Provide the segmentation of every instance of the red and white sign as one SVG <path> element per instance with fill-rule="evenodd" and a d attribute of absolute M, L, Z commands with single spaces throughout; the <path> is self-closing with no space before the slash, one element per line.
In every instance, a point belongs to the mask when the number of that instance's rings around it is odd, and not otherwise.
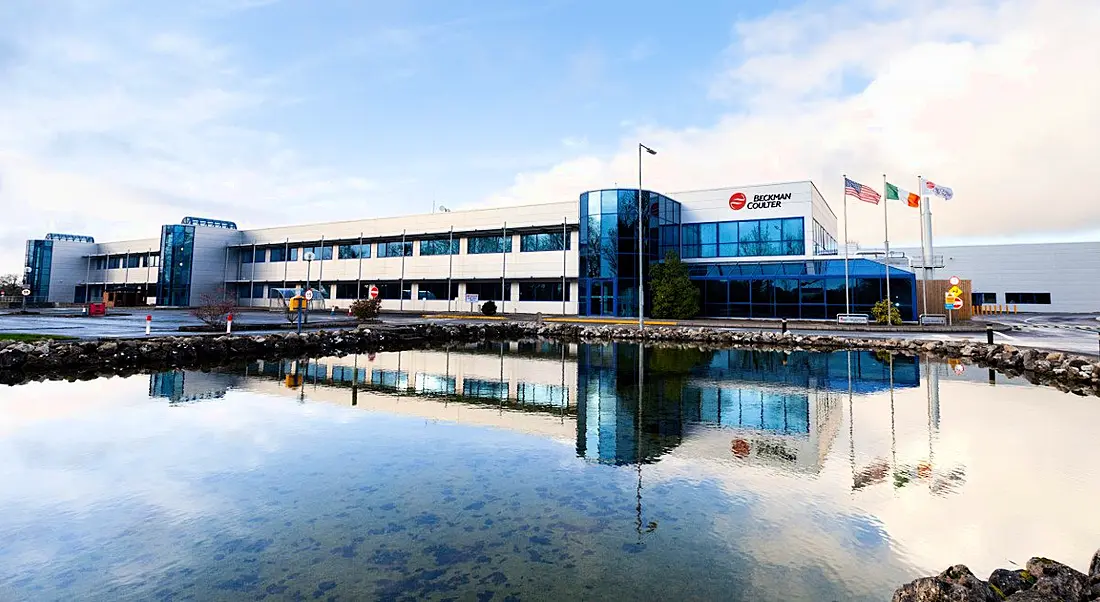
<path fill-rule="evenodd" d="M 953 302 L 953 309 L 958 310 L 962 309 L 964 304 L 962 299 L 960 298 L 956 298 Z"/>
<path fill-rule="evenodd" d="M 732 195 L 729 200 L 729 205 L 731 209 L 736 210 L 740 210 L 744 208 L 747 202 L 747 198 L 745 194 L 740 192 L 737 192 Z"/>
<path fill-rule="evenodd" d="M 949 280 L 949 283 L 953 286 L 958 286 L 960 282 L 960 278 L 956 276 L 951 276 Z"/>
<path fill-rule="evenodd" d="M 378 287 L 373 284 L 369 289 L 369 297 L 372 299 L 377 299 L 380 293 Z"/>

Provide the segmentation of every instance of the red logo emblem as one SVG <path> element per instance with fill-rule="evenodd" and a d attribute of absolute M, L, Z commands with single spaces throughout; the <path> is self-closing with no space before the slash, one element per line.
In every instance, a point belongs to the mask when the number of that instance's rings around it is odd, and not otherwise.
<path fill-rule="evenodd" d="M 926 181 L 925 184 L 926 188 L 930 190 L 934 190 L 935 189 L 935 185 L 934 183 L 930 181 Z"/>
<path fill-rule="evenodd" d="M 737 192 L 732 195 L 729 200 L 729 205 L 731 209 L 736 210 L 741 210 L 746 205 L 747 201 L 746 195 L 740 192 Z"/>

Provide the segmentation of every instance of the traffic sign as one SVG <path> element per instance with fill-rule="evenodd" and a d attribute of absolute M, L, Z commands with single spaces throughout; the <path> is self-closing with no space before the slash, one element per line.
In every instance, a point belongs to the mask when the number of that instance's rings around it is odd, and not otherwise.
<path fill-rule="evenodd" d="M 469 304 L 479 303 L 479 294 L 465 294 L 465 302 Z"/>
<path fill-rule="evenodd" d="M 956 286 L 961 282 L 958 276 L 951 276 L 949 280 L 949 282 L 952 286 Z"/>
<path fill-rule="evenodd" d="M 953 309 L 957 310 L 961 310 L 962 309 L 964 304 L 962 299 L 960 298 L 956 298 L 953 303 Z"/>
<path fill-rule="evenodd" d="M 31 290 L 25 288 L 21 290 L 21 292 L 22 296 L 26 297 L 31 295 Z"/>
<path fill-rule="evenodd" d="M 305 299 L 308 301 L 312 301 L 313 297 L 314 297 L 314 293 L 312 289 L 307 289 L 304 294 Z"/>
<path fill-rule="evenodd" d="M 955 309 L 954 304 L 953 302 L 945 302 L 944 306 L 946 310 L 950 310 Z"/>
<path fill-rule="evenodd" d="M 965 366 L 960 363 L 953 366 L 953 371 L 954 369 L 955 374 L 961 376 L 965 371 Z"/>
<path fill-rule="evenodd" d="M 944 297 L 945 303 L 953 303 L 957 296 L 951 293 L 953 292 L 949 291 L 946 291 Z"/>
<path fill-rule="evenodd" d="M 957 286 L 952 286 L 948 292 L 954 297 L 960 297 L 963 293 L 962 289 Z"/>
<path fill-rule="evenodd" d="M 377 286 L 371 285 L 369 289 L 369 295 L 370 299 L 375 299 L 379 297 L 380 292 Z"/>

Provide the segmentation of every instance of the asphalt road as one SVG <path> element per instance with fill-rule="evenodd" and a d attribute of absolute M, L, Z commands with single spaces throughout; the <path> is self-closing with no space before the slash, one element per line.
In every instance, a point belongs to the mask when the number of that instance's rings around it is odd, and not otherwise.
<path fill-rule="evenodd" d="M 81 338 L 115 338 L 144 336 L 145 316 L 152 315 L 151 333 L 155 336 L 198 334 L 180 332 L 178 327 L 202 323 L 184 310 L 144 310 L 137 308 L 111 313 L 104 317 L 84 317 L 68 312 L 46 310 L 36 315 L 0 314 L 0 332 L 66 335 Z M 1100 315 L 1064 314 L 1021 314 L 1012 316 L 997 316 L 990 321 L 1010 327 L 1008 332 L 995 332 L 995 342 L 1091 355 L 1100 355 Z M 862 332 L 847 330 L 791 330 L 796 333 L 874 338 L 900 338 L 905 339 L 986 341 L 986 333 L 894 332 Z M 274 326 L 286 323 L 281 314 L 275 312 L 245 311 L 235 315 L 235 323 L 268 323 Z M 383 320 L 388 323 L 407 323 L 424 321 L 423 315 L 411 314 L 383 314 Z M 309 318 L 314 323 L 347 318 L 343 315 L 316 313 Z M 435 321 L 449 323 L 467 323 L 478 319 L 472 316 L 460 318 L 440 318 Z M 254 334 L 286 331 L 280 329 L 247 331 Z"/>

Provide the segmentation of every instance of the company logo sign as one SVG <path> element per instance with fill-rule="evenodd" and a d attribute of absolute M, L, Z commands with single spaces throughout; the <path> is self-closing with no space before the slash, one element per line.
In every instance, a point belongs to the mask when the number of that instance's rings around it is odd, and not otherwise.
<path fill-rule="evenodd" d="M 780 208 L 782 205 L 782 201 L 791 199 L 793 193 L 756 194 L 750 202 L 744 193 L 738 192 L 732 195 L 729 200 L 729 205 L 732 210 L 750 209 L 748 210 L 759 209 Z"/>

